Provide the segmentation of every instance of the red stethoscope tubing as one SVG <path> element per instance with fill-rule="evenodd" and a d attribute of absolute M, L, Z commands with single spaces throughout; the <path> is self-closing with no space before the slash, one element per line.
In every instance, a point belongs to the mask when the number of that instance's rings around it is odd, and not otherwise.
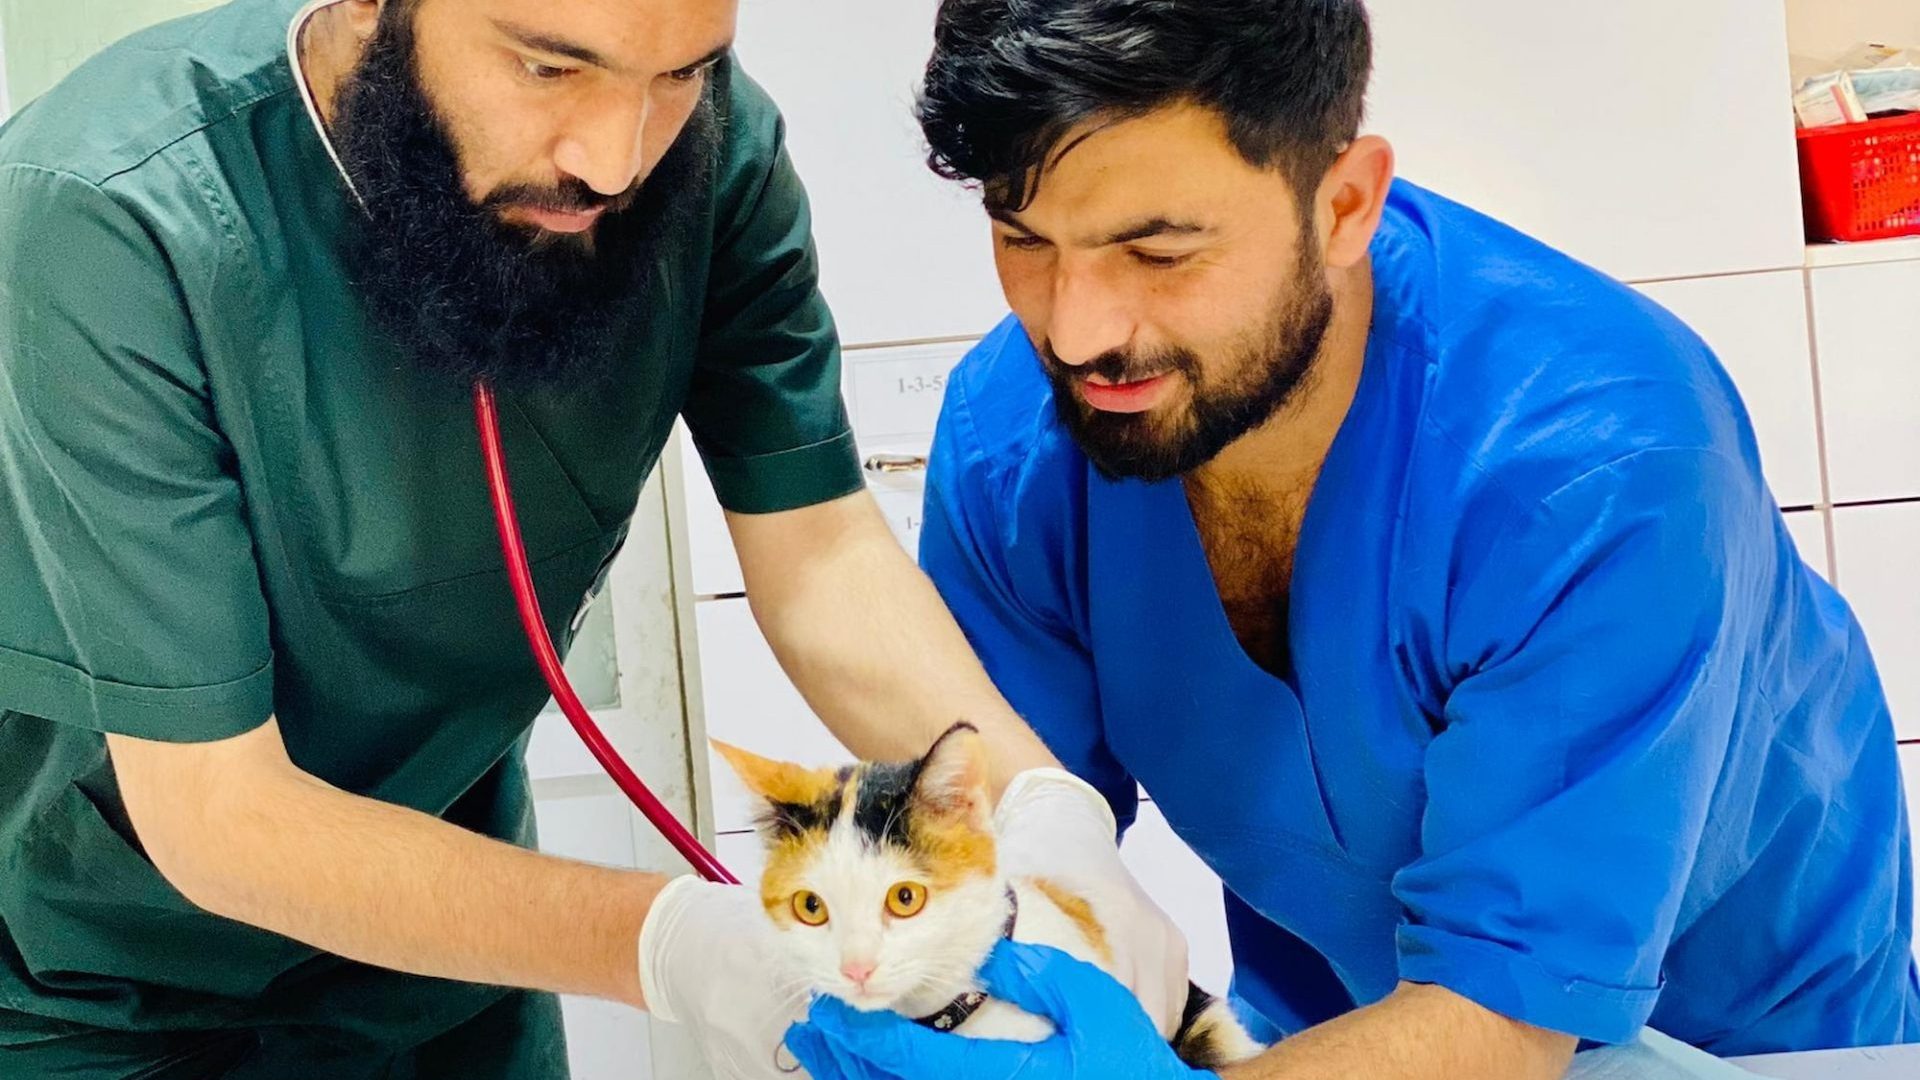
<path fill-rule="evenodd" d="M 557 704 L 596 760 L 625 795 L 698 874 L 710 881 L 737 885 L 738 881 L 648 788 L 619 755 L 586 710 L 573 689 L 544 623 L 514 505 L 500 435 L 494 393 L 484 381 L 474 388 L 475 415 L 497 529 L 518 614 L 540 670 Z"/>

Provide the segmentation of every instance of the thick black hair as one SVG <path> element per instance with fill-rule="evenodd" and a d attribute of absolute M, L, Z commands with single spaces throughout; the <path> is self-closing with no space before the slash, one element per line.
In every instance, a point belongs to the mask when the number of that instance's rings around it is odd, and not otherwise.
<path fill-rule="evenodd" d="M 1311 196 L 1337 156 L 1358 134 L 1372 62 L 1371 28 L 1362 0 L 943 0 L 938 12 L 933 50 L 916 108 L 928 145 L 930 167 L 945 178 L 982 183 L 990 205 L 1017 210 L 1030 202 L 1034 180 L 1067 133 L 1090 120 L 1129 120 L 1179 102 L 1197 104 L 1221 115 L 1236 151 L 1252 166 L 1282 169 L 1303 201 Z"/>

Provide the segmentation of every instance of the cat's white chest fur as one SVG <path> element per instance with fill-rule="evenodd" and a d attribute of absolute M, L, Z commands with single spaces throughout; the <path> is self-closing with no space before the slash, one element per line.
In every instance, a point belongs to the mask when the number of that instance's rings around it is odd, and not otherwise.
<path fill-rule="evenodd" d="M 1015 880 L 1012 885 L 1018 904 L 1018 915 L 1012 936 L 1018 942 L 1051 946 L 1112 973 L 1110 967 L 1079 925 L 1044 893 L 1029 882 Z M 970 1037 L 1026 1042 L 1040 1042 L 1055 1033 L 1050 1022 L 997 999 L 989 999 L 965 1022 L 955 1029 L 957 1033 Z"/>

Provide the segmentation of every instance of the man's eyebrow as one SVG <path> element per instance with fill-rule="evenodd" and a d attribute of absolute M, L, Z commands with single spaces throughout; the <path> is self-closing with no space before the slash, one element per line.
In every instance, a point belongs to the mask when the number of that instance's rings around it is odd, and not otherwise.
<path fill-rule="evenodd" d="M 1115 231 L 1102 239 L 1103 245 L 1122 244 L 1159 236 L 1189 236 L 1206 234 L 1212 231 L 1210 227 L 1189 221 L 1183 221 L 1157 216 L 1136 223 Z"/>
<path fill-rule="evenodd" d="M 694 62 L 676 70 L 689 71 L 713 65 L 724 59 L 733 48 L 733 41 L 728 41 L 717 46 L 702 57 Z"/>
<path fill-rule="evenodd" d="M 594 49 L 539 31 L 531 29 L 509 21 L 495 18 L 491 21 L 499 31 L 524 46 L 535 51 L 578 61 L 589 65 L 611 70 L 618 66 Z"/>
<path fill-rule="evenodd" d="M 592 48 L 502 19 L 493 19 L 496 29 L 521 45 L 534 51 L 573 60 L 610 71 L 619 71 L 621 66 Z M 710 66 L 725 58 L 734 46 L 730 40 L 718 45 L 693 62 L 675 70 L 690 71 Z"/>
<path fill-rule="evenodd" d="M 987 206 L 985 210 L 991 219 L 1021 232 L 1032 235 L 1032 231 L 1020 221 L 1014 212 L 1003 207 L 993 206 Z"/>

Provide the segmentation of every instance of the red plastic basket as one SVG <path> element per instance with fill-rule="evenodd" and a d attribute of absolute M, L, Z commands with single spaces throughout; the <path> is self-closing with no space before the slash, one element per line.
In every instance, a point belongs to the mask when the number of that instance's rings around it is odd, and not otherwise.
<path fill-rule="evenodd" d="M 1808 239 L 1815 241 L 1865 241 L 1905 235 L 1920 235 L 1920 112 L 1861 123 L 1799 130 L 1798 140 Z"/>

